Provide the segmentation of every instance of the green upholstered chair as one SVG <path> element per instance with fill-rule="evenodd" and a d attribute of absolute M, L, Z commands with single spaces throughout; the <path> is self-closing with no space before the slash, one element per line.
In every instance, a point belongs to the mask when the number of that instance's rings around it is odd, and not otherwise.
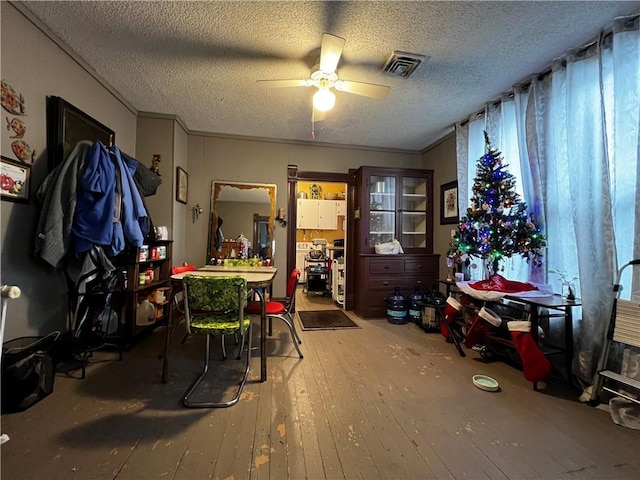
<path fill-rule="evenodd" d="M 183 401 L 185 406 L 195 408 L 214 408 L 227 407 L 237 404 L 248 376 L 251 352 L 251 317 L 243 313 L 247 302 L 247 286 L 246 279 L 240 276 L 229 276 L 219 277 L 188 274 L 183 277 L 184 305 L 187 334 L 192 335 L 206 335 L 206 347 L 203 370 L 199 376 L 190 386 L 184 394 Z M 204 377 L 208 369 L 210 352 L 210 335 L 220 335 L 222 339 L 223 358 L 226 359 L 226 351 L 224 345 L 224 336 L 239 334 L 241 339 L 237 360 L 241 359 L 244 348 L 245 339 L 248 345 L 245 368 L 239 387 L 233 399 L 225 402 L 194 402 L 190 398 Z"/>

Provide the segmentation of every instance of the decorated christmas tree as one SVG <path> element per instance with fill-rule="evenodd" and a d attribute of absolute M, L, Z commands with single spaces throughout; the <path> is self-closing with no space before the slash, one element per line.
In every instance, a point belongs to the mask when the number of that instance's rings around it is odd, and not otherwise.
<path fill-rule="evenodd" d="M 485 131 L 485 153 L 477 160 L 477 169 L 467 214 L 460 220 L 447 257 L 457 264 L 470 261 L 470 257 L 481 258 L 492 273 L 497 273 L 501 266 L 500 261 L 515 255 L 520 255 L 537 265 L 541 263 L 542 250 L 546 243 L 546 239 L 536 224 L 532 215 L 527 214 L 527 206 L 515 191 L 515 177 L 507 171 L 508 165 L 503 164 L 501 153 L 491 146 L 487 133 Z"/>

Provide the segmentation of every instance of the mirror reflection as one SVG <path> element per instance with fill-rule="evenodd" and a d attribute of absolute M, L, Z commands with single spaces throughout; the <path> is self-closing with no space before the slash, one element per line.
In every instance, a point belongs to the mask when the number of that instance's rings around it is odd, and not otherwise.
<path fill-rule="evenodd" d="M 256 256 L 261 259 L 271 258 L 274 246 L 273 235 L 274 227 L 276 186 L 272 184 L 257 184 L 213 181 L 212 186 L 208 249 L 207 258 L 210 262 L 228 258 L 252 258 Z"/>

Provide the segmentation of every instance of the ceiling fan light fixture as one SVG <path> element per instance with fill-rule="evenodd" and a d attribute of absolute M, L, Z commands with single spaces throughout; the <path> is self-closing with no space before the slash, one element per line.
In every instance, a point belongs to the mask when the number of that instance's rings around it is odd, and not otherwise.
<path fill-rule="evenodd" d="M 326 111 L 330 110 L 334 107 L 335 103 L 335 94 L 327 88 L 320 88 L 313 96 L 313 106 L 318 110 L 322 111 Z"/>

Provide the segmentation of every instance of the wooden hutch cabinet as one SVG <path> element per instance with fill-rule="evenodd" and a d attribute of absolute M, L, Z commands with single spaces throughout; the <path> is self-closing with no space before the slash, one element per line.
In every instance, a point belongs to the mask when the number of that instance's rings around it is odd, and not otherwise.
<path fill-rule="evenodd" d="M 413 292 L 416 285 L 420 281 L 422 291 L 436 287 L 439 273 L 439 255 L 433 253 L 433 170 L 379 168 L 375 167 L 361 167 L 355 172 L 354 231 L 355 259 L 355 310 L 362 318 L 382 318 L 386 316 L 386 298 L 397 286 L 405 296 Z M 396 255 L 375 254 L 375 244 L 389 242 L 395 239 L 400 242 L 405 253 Z"/>

